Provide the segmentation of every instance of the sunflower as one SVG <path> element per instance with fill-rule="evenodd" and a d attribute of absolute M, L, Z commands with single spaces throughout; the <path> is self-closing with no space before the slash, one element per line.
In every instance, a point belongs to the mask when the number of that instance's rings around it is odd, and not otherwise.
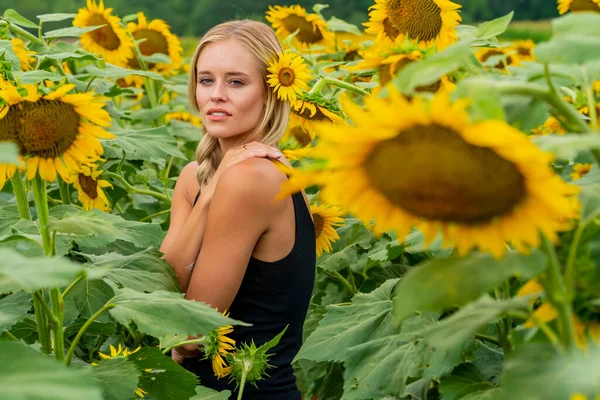
<path fill-rule="evenodd" d="M 364 23 L 366 33 L 377 35 L 378 38 L 393 41 L 399 37 L 403 40 L 405 38 L 418 41 L 423 47 L 429 47 L 435 43 L 438 49 L 442 50 L 458 40 L 456 33 L 456 26 L 460 24 L 461 18 L 457 11 L 461 6 L 448 0 L 375 0 L 375 4 L 370 7 L 369 22 Z"/>
<path fill-rule="evenodd" d="M 69 181 L 77 189 L 80 202 L 83 204 L 84 209 L 89 211 L 94 208 L 107 212 L 110 212 L 109 202 L 105 194 L 102 189 L 108 187 L 113 188 L 109 181 L 98 179 L 103 171 L 101 170 L 97 170 L 97 166 L 93 165 L 81 165 L 79 171 L 72 171 L 69 177 Z"/>
<path fill-rule="evenodd" d="M 506 70 L 506 67 L 510 65 L 519 65 L 520 63 L 516 54 L 516 50 L 510 47 L 499 47 L 495 48 L 480 48 L 475 51 L 475 56 L 480 63 L 485 65 L 490 64 L 489 59 L 495 63 L 493 66 L 494 68 L 502 70 Z"/>
<path fill-rule="evenodd" d="M 316 246 L 317 258 L 322 255 L 323 251 L 330 252 L 332 249 L 331 243 L 341 239 L 334 228 L 345 224 L 344 219 L 340 217 L 345 213 L 340 208 L 323 204 L 312 203 L 310 206 L 310 211 L 313 217 L 316 236 Z"/>
<path fill-rule="evenodd" d="M 600 12 L 600 0 L 558 0 L 558 4 L 557 8 L 560 15 L 562 15 L 570 11 L 574 12 L 581 11 L 591 11 Z"/>
<path fill-rule="evenodd" d="M 96 96 L 92 92 L 77 94 L 66 94 L 76 86 L 72 84 L 63 85 L 47 95 L 39 94 L 36 85 L 24 85 L 21 90 L 9 84 L 5 89 L 0 90 L 0 98 L 8 104 L 0 107 L 0 140 L 12 140 L 19 146 L 20 155 L 27 165 L 27 179 L 33 179 L 37 171 L 45 181 L 55 181 L 57 172 L 65 181 L 69 181 L 70 169 L 78 170 L 80 163 L 97 161 L 103 153 L 103 149 L 98 138 L 109 139 L 115 137 L 100 127 L 109 127 L 112 119 L 103 108 L 105 104 L 104 98 Z"/>
<path fill-rule="evenodd" d="M 306 157 L 310 154 L 311 148 L 309 147 L 302 147 L 304 148 L 290 149 L 286 149 L 282 150 L 282 152 L 285 158 L 289 160 L 298 160 L 302 159 Z"/>
<path fill-rule="evenodd" d="M 210 332 L 206 337 L 206 342 L 202 350 L 204 351 L 204 358 L 206 359 L 210 358 L 212 362 L 213 371 L 218 378 L 222 378 L 228 376 L 231 371 L 231 366 L 226 366 L 226 355 L 235 350 L 236 341 L 226 336 L 234 331 L 232 325 L 226 325 Z M 230 314 L 225 312 L 222 315 L 227 316 Z"/>
<path fill-rule="evenodd" d="M 343 109 L 354 122 L 354 126 L 328 125 L 319 129 L 320 140 L 310 157 L 327 161 L 325 167 L 295 171 L 284 185 L 279 196 L 312 184 L 322 185 L 320 196 L 327 203 L 341 207 L 367 223 L 375 220 L 374 231 L 378 234 L 394 229 L 399 238 L 409 233 L 412 227 L 420 229 L 429 243 L 441 230 L 445 247 L 454 246 L 463 255 L 475 247 L 499 257 L 505 253 L 507 241 L 522 249 L 540 246 L 540 231 L 551 240 L 557 240 L 557 232 L 577 216 L 579 205 L 575 196 L 580 189 L 561 180 L 550 167 L 551 155 L 542 152 L 521 132 L 502 121 L 493 120 L 474 123 L 469 121 L 466 99 L 451 103 L 447 91 L 438 92 L 427 108 L 421 96 L 408 101 L 391 87 L 388 98 L 366 97 L 364 110 L 343 97 Z"/>
<path fill-rule="evenodd" d="M 515 52 L 512 56 L 515 65 L 519 66 L 522 61 L 535 61 L 535 56 L 533 52 L 535 47 L 535 42 L 529 39 L 527 40 L 522 40 L 513 42 L 510 47 Z"/>
<path fill-rule="evenodd" d="M 600 93 L 600 80 L 593 82 L 593 89 L 596 93 Z"/>
<path fill-rule="evenodd" d="M 293 138 L 301 147 L 305 147 L 315 139 L 316 135 L 314 124 L 319 121 L 325 121 L 335 123 L 344 122 L 339 109 L 333 102 L 325 99 L 318 95 L 301 94 L 297 100 L 292 104 L 289 123 L 284 139 L 289 138 Z"/>
<path fill-rule="evenodd" d="M 165 114 L 165 123 L 169 123 L 170 120 L 178 120 L 186 122 L 190 122 L 193 125 L 198 127 L 202 126 L 202 122 L 200 118 L 190 113 L 186 112 L 173 112 Z"/>
<path fill-rule="evenodd" d="M 304 8 L 298 5 L 294 5 L 287 7 L 277 5 L 275 6 L 269 6 L 269 11 L 266 12 L 266 20 L 271 24 L 277 35 L 281 40 L 298 30 L 297 34 L 293 39 L 293 43 L 299 48 L 311 47 L 315 45 L 323 45 L 327 46 L 333 43 L 334 36 L 332 32 L 328 30 L 326 21 L 322 19 L 319 15 L 313 13 L 308 14 Z"/>
<path fill-rule="evenodd" d="M 273 88 L 273 92 L 277 94 L 278 98 L 284 101 L 295 101 L 297 94 L 301 94 L 303 89 L 308 90 L 307 82 L 312 78 L 312 74 L 305 63 L 302 57 L 290 52 L 278 53 L 278 58 L 269 63 L 268 70 L 270 73 L 267 77 L 269 85 Z"/>
<path fill-rule="evenodd" d="M 110 354 L 106 354 L 98 352 L 99 357 L 103 359 L 126 358 L 130 355 L 135 353 L 140 350 L 141 346 L 138 346 L 134 351 L 129 351 L 126 347 L 122 347 L 119 343 L 118 348 L 116 348 L 111 344 L 109 348 L 110 350 Z M 133 392 L 141 398 L 144 398 L 146 393 L 142 388 L 138 388 Z M 97 363 L 91 363 L 92 366 L 97 366 Z M 153 369 L 146 369 L 145 372 L 151 371 Z"/>
<path fill-rule="evenodd" d="M 570 176 L 573 181 L 581 179 L 584 176 L 588 174 L 591 170 L 593 166 L 593 164 L 588 163 L 580 164 L 582 163 L 578 163 L 574 165 L 573 166 L 573 171 L 570 175 Z"/>
<path fill-rule="evenodd" d="M 107 62 L 118 65 L 125 65 L 128 59 L 132 58 L 134 54 L 133 49 L 134 44 L 127 32 L 120 24 L 120 18 L 111 15 L 112 8 L 104 8 L 103 0 L 99 0 L 99 4 L 94 0 L 87 0 L 87 6 L 80 9 L 73 21 L 73 26 L 78 27 L 83 27 L 105 25 L 102 27 L 83 34 L 80 39 L 82 47 L 90 52 L 102 55 Z"/>
<path fill-rule="evenodd" d="M 32 65 L 36 62 L 35 58 L 30 56 L 37 54 L 35 53 L 37 52 L 28 50 L 25 44 L 20 38 L 14 38 L 10 40 L 12 45 L 14 53 L 16 54 L 20 62 L 20 70 L 25 71 L 31 70 L 35 67 Z"/>
<path fill-rule="evenodd" d="M 139 44 L 140 53 L 144 56 L 150 56 L 154 54 L 159 53 L 167 55 L 171 61 L 171 63 L 148 64 L 148 68 L 152 70 L 165 73 L 169 71 L 179 69 L 183 63 L 181 42 L 177 36 L 171 33 L 169 25 L 164 21 L 159 19 L 155 19 L 149 22 L 143 12 L 137 12 L 137 23 L 133 22 L 128 22 L 128 29 L 136 41 L 146 39 Z M 141 68 L 136 57 L 132 56 L 127 62 L 128 67 L 132 69 L 139 69 Z M 136 75 L 124 78 L 130 85 L 133 81 L 143 83 L 144 78 Z"/>

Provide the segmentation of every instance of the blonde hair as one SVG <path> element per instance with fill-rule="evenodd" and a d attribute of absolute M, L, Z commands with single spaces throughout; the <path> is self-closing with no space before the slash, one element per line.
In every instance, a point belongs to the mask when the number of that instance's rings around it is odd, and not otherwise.
<path fill-rule="evenodd" d="M 188 94 L 191 110 L 200 111 L 196 100 L 197 70 L 197 62 L 202 51 L 208 44 L 233 39 L 237 40 L 252 55 L 262 75 L 267 98 L 262 117 L 254 131 L 247 137 L 248 141 L 258 141 L 270 145 L 276 145 L 285 132 L 289 117 L 290 102 L 279 100 L 267 84 L 267 69 L 269 62 L 276 58 L 278 53 L 282 52 L 282 48 L 272 29 L 267 25 L 261 22 L 252 20 L 237 20 L 219 24 L 209 30 L 201 39 L 191 60 L 188 88 Z M 198 165 L 197 178 L 201 189 L 204 188 L 217 169 L 223 157 L 218 139 L 207 134 L 206 129 L 202 127 L 203 136 L 196 151 L 196 158 Z"/>

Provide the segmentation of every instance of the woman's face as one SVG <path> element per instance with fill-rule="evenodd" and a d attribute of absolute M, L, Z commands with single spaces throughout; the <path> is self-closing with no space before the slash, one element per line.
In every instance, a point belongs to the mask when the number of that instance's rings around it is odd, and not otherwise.
<path fill-rule="evenodd" d="M 255 129 L 261 118 L 266 99 L 264 82 L 258 67 L 251 55 L 237 40 L 229 40 L 209 43 L 202 51 L 198 58 L 197 67 L 196 99 L 203 123 L 209 135 L 221 139 L 227 139 L 236 137 L 240 139 Z"/>

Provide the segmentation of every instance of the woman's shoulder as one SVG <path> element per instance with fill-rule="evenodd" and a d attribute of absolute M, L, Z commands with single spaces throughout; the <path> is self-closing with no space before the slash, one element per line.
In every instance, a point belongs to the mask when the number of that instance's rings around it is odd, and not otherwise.
<path fill-rule="evenodd" d="M 195 197 L 199 190 L 199 184 L 197 178 L 197 174 L 198 164 L 195 160 L 185 165 L 181 171 L 177 180 L 177 186 L 181 187 L 188 202 L 193 203 Z"/>

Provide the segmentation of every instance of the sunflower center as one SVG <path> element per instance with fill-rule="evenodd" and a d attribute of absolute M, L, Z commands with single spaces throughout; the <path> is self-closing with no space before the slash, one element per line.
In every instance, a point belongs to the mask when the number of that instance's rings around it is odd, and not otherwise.
<path fill-rule="evenodd" d="M 42 99 L 35 102 L 22 102 L 15 106 L 11 106 L 8 113 L 0 122 L 0 131 L 9 133 L 9 137 L 16 139 L 22 155 L 30 155 L 48 159 L 58 157 L 68 150 L 78 136 L 81 118 L 72 105 L 59 101 L 51 101 Z"/>
<path fill-rule="evenodd" d="M 490 57 L 503 55 L 507 54 L 499 50 L 490 50 L 484 54 L 481 59 L 482 63 L 488 60 Z M 505 67 L 503 60 L 500 60 L 494 67 L 494 68 L 499 69 L 504 69 Z M 508 65 L 512 65 L 513 63 L 512 57 L 508 56 L 505 61 L 507 66 Z"/>
<path fill-rule="evenodd" d="M 284 67 L 279 71 L 278 78 L 279 82 L 282 86 L 287 87 L 292 86 L 295 80 L 295 73 L 293 69 L 288 67 Z"/>
<path fill-rule="evenodd" d="M 570 7 L 568 8 L 572 11 L 594 11 L 599 12 L 600 10 L 600 5 L 597 4 L 591 0 L 574 0 Z"/>
<path fill-rule="evenodd" d="M 104 25 L 103 27 L 90 32 L 89 33 L 95 43 L 99 45 L 108 50 L 115 50 L 120 47 L 121 42 L 119 38 L 116 34 L 112 28 L 110 23 L 102 15 L 98 14 L 94 14 L 89 17 L 88 24 L 90 26 Z"/>
<path fill-rule="evenodd" d="M 157 53 L 161 53 L 167 55 L 169 50 L 168 43 L 165 37 L 159 32 L 147 29 L 141 29 L 132 34 L 135 40 L 147 39 L 139 44 L 140 52 L 143 56 L 149 56 Z M 140 69 L 141 67 L 138 62 L 137 58 L 134 57 L 128 60 L 128 66 L 133 69 Z M 154 67 L 154 63 L 149 63 L 148 68 Z"/>
<path fill-rule="evenodd" d="M 316 109 L 315 113 L 311 117 L 311 110 L 307 107 L 306 107 L 300 112 L 294 109 L 292 111 L 303 118 L 310 120 L 323 121 L 328 121 L 332 122 L 332 120 L 328 117 L 321 111 L 320 107 L 316 106 L 315 109 Z"/>
<path fill-rule="evenodd" d="M 432 0 L 390 0 L 387 4 L 386 9 L 389 20 L 394 27 L 401 33 L 408 35 L 410 39 L 417 39 L 421 41 L 429 41 L 435 39 L 441 31 L 442 27 L 441 8 Z"/>
<path fill-rule="evenodd" d="M 514 164 L 501 157 L 490 149 L 467 144 L 455 131 L 445 127 L 434 125 L 418 125 L 402 131 L 397 137 L 382 142 L 375 147 L 364 166 L 373 187 L 384 195 L 391 203 L 416 216 L 448 222 L 461 222 L 476 223 L 485 222 L 508 212 L 526 196 L 524 178 Z"/>
<path fill-rule="evenodd" d="M 78 173 L 78 181 L 81 188 L 87 195 L 89 197 L 93 200 L 98 197 L 97 186 L 97 181 L 90 176 L 84 175 L 86 174 Z"/>
<path fill-rule="evenodd" d="M 389 18 L 385 18 L 383 22 L 384 31 L 387 36 L 393 39 L 395 39 L 400 33 L 400 32 L 393 24 L 390 20 Z"/>
<path fill-rule="evenodd" d="M 404 58 L 396 63 L 393 74 L 391 70 L 393 65 L 389 64 L 381 64 L 378 68 L 379 75 L 380 79 L 380 86 L 384 86 L 400 71 L 407 65 L 415 61 L 407 58 Z"/>
<path fill-rule="evenodd" d="M 320 215 L 318 214 L 313 214 L 313 218 L 314 222 L 316 237 L 320 237 L 323 231 L 325 219 Z"/>
<path fill-rule="evenodd" d="M 290 133 L 298 143 L 300 146 L 304 147 L 308 145 L 312 140 L 309 134 L 300 126 L 295 126 L 291 129 Z"/>
<path fill-rule="evenodd" d="M 295 36 L 300 42 L 309 44 L 316 43 L 323 39 L 323 36 L 318 28 L 314 27 L 312 23 L 304 18 L 300 16 L 292 14 L 283 19 L 282 23 L 288 32 L 292 33 L 299 29 L 299 33 Z"/>

